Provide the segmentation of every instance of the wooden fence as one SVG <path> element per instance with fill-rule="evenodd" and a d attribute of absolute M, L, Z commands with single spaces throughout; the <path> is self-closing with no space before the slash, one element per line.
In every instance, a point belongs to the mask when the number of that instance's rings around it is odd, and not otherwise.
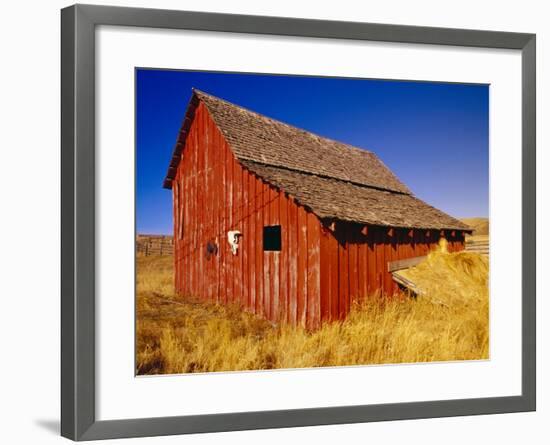
<path fill-rule="evenodd" d="M 485 239 L 466 239 L 465 250 L 469 252 L 479 253 L 485 255 L 489 255 L 489 238 Z"/>
<path fill-rule="evenodd" d="M 146 256 L 151 255 L 173 255 L 174 247 L 173 236 L 169 235 L 154 235 L 138 234 L 136 241 L 136 251 Z"/>

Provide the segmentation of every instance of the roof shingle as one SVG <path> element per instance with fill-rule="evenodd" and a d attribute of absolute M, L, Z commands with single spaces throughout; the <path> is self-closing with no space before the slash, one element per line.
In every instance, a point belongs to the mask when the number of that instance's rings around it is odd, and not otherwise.
<path fill-rule="evenodd" d="M 226 138 L 238 160 L 248 160 L 274 166 L 289 168 L 295 170 L 403 193 L 411 193 L 409 189 L 386 167 L 374 153 L 339 142 L 318 136 L 312 133 L 248 110 L 202 92 L 194 90 L 197 97 L 204 102 L 216 123 Z"/>
<path fill-rule="evenodd" d="M 334 220 L 334 219 L 383 226 L 425 229 L 447 229 L 466 230 L 468 226 L 410 194 L 397 193 L 370 187 L 360 186 L 349 182 L 302 173 L 296 171 L 264 165 L 248 161 L 240 161 L 247 169 L 271 184 L 284 191 L 294 198 L 300 204 L 310 209 L 321 219 Z"/>

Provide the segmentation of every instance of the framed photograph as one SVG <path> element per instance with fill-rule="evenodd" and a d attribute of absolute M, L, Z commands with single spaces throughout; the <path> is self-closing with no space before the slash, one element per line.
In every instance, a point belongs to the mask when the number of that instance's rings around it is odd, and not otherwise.
<path fill-rule="evenodd" d="M 62 436 L 84 440 L 529 411 L 535 410 L 535 35 L 529 34 L 99 6 L 77 5 L 61 10 L 62 94 L 62 339 Z"/>

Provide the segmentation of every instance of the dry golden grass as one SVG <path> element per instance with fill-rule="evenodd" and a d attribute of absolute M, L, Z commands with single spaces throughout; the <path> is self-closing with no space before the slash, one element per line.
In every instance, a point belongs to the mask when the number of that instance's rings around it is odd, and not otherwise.
<path fill-rule="evenodd" d="M 160 374 L 352 365 L 482 359 L 488 359 L 488 267 L 486 259 L 477 254 L 467 253 L 447 253 L 439 251 L 430 254 L 428 260 L 407 272 L 419 282 L 423 295 L 416 298 L 385 300 L 371 298 L 368 303 L 354 307 L 346 321 L 327 324 L 315 332 L 284 325 L 275 326 L 234 306 L 227 307 L 174 296 L 172 284 L 172 257 L 138 257 L 137 300 L 137 374 Z"/>
<path fill-rule="evenodd" d="M 488 218 L 475 217 L 473 218 L 461 218 L 460 220 L 474 229 L 473 235 L 477 236 L 478 235 L 489 235 L 489 226 L 490 226 Z"/>
<path fill-rule="evenodd" d="M 468 242 L 478 242 L 476 243 L 484 242 L 488 242 L 489 240 L 489 235 L 466 235 L 465 239 L 467 243 Z"/>

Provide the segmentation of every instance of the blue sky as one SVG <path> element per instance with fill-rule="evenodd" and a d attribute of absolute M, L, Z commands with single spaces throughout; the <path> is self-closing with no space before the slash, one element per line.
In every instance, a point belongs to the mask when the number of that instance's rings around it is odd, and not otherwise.
<path fill-rule="evenodd" d="M 488 217 L 488 199 L 489 87 L 484 85 L 289 76 L 138 69 L 136 73 L 136 135 L 137 139 L 136 218 L 137 233 L 168 234 L 172 233 L 171 192 L 161 187 L 176 139 L 193 87 L 268 116 L 327 137 L 371 150 L 420 198 L 455 217 Z"/>

